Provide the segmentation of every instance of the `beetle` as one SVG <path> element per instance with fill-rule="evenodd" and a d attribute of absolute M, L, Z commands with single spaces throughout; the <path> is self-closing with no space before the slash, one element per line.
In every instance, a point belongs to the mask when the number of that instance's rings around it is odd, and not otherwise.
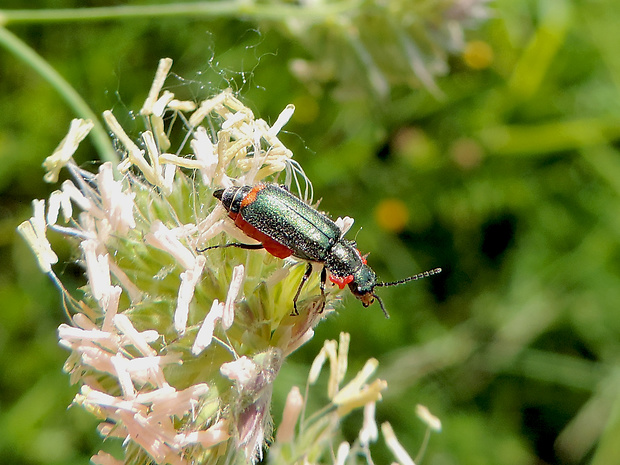
<path fill-rule="evenodd" d="M 293 299 L 294 309 L 291 315 L 298 315 L 297 301 L 303 287 L 313 270 L 312 262 L 322 264 L 320 287 L 322 299 L 321 312 L 325 305 L 325 286 L 329 270 L 329 280 L 343 289 L 347 285 L 354 296 L 362 302 L 363 306 L 367 307 L 377 300 L 385 316 L 390 318 L 382 301 L 374 292 L 375 287 L 393 286 L 441 273 L 440 267 L 393 282 L 379 282 L 375 273 L 368 265 L 365 256 L 361 255 L 354 242 L 345 239 L 343 231 L 325 214 L 320 212 L 289 192 L 286 187 L 274 184 L 259 183 L 255 185 L 236 186 L 215 190 L 212 195 L 220 201 L 237 227 L 259 244 L 232 243 L 221 246 L 208 247 L 202 251 L 217 247 L 237 247 L 247 249 L 264 249 L 271 254 L 282 259 L 292 256 L 308 262 L 307 268 Z"/>

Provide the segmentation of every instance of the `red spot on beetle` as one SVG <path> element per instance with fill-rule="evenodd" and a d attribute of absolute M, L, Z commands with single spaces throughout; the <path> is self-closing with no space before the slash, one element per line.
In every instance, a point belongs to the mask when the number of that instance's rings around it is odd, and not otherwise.
<path fill-rule="evenodd" d="M 340 289 L 344 289 L 345 286 L 353 281 L 353 275 L 349 275 L 345 277 L 339 277 L 332 274 L 332 275 L 329 276 L 330 281 L 339 286 Z"/>
<path fill-rule="evenodd" d="M 230 212 L 229 215 L 234 221 L 236 226 L 244 232 L 249 237 L 258 241 L 262 244 L 266 251 L 278 258 L 284 259 L 292 255 L 293 251 L 268 236 L 254 227 L 244 220 L 241 214 Z"/>
<path fill-rule="evenodd" d="M 243 199 L 240 205 L 240 209 L 242 209 L 246 206 L 251 204 L 255 201 L 257 196 L 260 191 L 267 187 L 265 184 L 258 184 L 252 188 L 246 195 Z"/>

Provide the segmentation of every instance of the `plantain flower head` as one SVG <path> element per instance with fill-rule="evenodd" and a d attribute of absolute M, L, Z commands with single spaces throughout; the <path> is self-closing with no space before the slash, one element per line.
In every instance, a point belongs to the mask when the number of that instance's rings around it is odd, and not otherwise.
<path fill-rule="evenodd" d="M 285 358 L 313 336 L 313 327 L 335 308 L 338 289 L 327 288 L 324 311 L 316 272 L 309 278 L 298 299 L 299 316 L 292 316 L 293 298 L 306 267 L 297 261 L 277 259 L 264 251 L 223 248 L 205 249 L 212 246 L 250 240 L 237 229 L 212 194 L 216 189 L 262 181 L 284 184 L 305 192 L 304 199 L 310 202 L 311 186 L 290 152 L 277 137 L 295 109 L 288 105 L 272 126 L 257 117 L 228 90 L 199 103 L 177 100 L 172 92 L 162 90 L 172 62 L 168 58 L 161 61 L 153 84 L 140 113 L 146 125 L 138 141 L 132 140 L 109 110 L 103 116 L 122 157 L 120 164 L 103 163 L 95 173 L 79 168 L 71 156 L 92 127 L 92 121 L 74 120 L 65 139 L 45 162 L 46 180 L 55 183 L 66 169 L 69 175 L 47 201 L 35 200 L 33 217 L 17 228 L 33 249 L 42 270 L 59 286 L 71 321 L 58 327 L 59 343 L 71 352 L 64 368 L 81 388 L 74 401 L 101 419 L 100 432 L 105 438 L 120 437 L 125 447 L 124 463 L 191 464 L 230 463 L 230 456 L 243 463 L 260 459 L 266 440 L 271 437 L 270 407 L 272 384 Z M 53 270 L 58 259 L 47 238 L 57 233 L 73 244 L 76 258 L 85 271 L 86 281 L 80 296 L 71 296 Z M 117 463 L 103 451 L 93 458 L 94 463 Z"/>
<path fill-rule="evenodd" d="M 202 102 L 179 101 L 170 91 L 162 90 L 172 62 L 163 58 L 140 114 L 146 125 L 138 141 L 132 140 L 109 110 L 103 117 L 122 156 L 119 164 L 103 163 L 95 173 L 79 168 L 71 157 L 93 126 L 92 122 L 74 119 L 66 137 L 45 161 L 45 181 L 57 183 L 66 170 L 68 176 L 47 200 L 35 200 L 33 217 L 18 228 L 33 250 L 41 268 L 59 286 L 70 321 L 58 328 L 59 343 L 71 353 L 63 367 L 80 389 L 73 401 L 100 419 L 99 432 L 105 438 L 122 440 L 124 456 L 119 458 L 101 450 L 91 460 L 95 465 L 144 464 L 250 464 L 262 459 L 265 445 L 272 440 L 271 399 L 275 380 L 287 356 L 313 337 L 313 327 L 337 306 L 339 289 L 329 285 L 323 298 L 317 273 L 313 273 L 299 294 L 298 289 L 307 265 L 291 259 L 281 260 L 264 251 L 215 246 L 249 241 L 230 219 L 225 209 L 212 195 L 216 189 L 267 182 L 288 185 L 311 203 L 312 186 L 277 135 L 293 113 L 293 106 L 286 107 L 272 126 L 257 117 L 228 89 Z M 308 386 L 314 385 L 325 363 L 329 360 L 328 406 L 313 416 L 304 418 L 305 400 L 298 387 L 291 390 L 269 457 L 269 463 L 324 463 L 326 457 L 339 464 L 361 456 L 370 459 L 369 444 L 377 440 L 378 429 L 374 420 L 375 407 L 387 382 L 372 378 L 378 362 L 371 358 L 357 375 L 345 383 L 349 335 L 343 333 L 339 341 L 326 341 L 310 370 Z M 59 235 L 72 244 L 75 257 L 85 271 L 85 282 L 78 295 L 67 290 L 54 270 L 59 260 L 47 235 Z M 364 424 L 354 445 L 342 442 L 334 448 L 333 438 L 343 417 L 357 409 L 364 409 Z M 381 428 L 397 458 L 408 457 L 388 426 Z M 336 220 L 343 233 L 353 224 L 350 217 Z M 295 297 L 299 314 L 292 312 Z"/>

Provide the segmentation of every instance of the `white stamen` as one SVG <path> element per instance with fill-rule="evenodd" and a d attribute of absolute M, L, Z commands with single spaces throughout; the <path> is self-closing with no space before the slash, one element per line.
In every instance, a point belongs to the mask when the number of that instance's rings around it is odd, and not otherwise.
<path fill-rule="evenodd" d="M 100 255 L 96 254 L 97 246 L 96 240 L 84 240 L 79 244 L 83 251 L 86 264 L 87 274 L 91 292 L 93 296 L 99 303 L 102 308 L 106 308 L 108 301 L 111 291 L 111 280 L 108 262 L 108 254 Z"/>
<path fill-rule="evenodd" d="M 101 329 L 104 331 L 113 331 L 113 325 L 112 321 L 114 317 L 117 313 L 121 294 L 122 292 L 122 288 L 118 286 L 111 286 L 108 301 L 104 308 L 102 308 L 105 314 Z"/>
<path fill-rule="evenodd" d="M 198 225 L 199 234 L 195 241 L 199 244 L 203 244 L 219 234 L 223 231 L 225 222 L 222 218 L 224 213 L 224 209 L 218 206 L 203 220 Z"/>
<path fill-rule="evenodd" d="M 248 236 L 243 233 L 240 229 L 236 227 L 232 221 L 224 220 L 222 226 L 223 231 L 232 238 L 241 243 L 259 243 L 253 239 L 248 238 Z M 220 205 L 217 206 L 220 207 Z"/>
<path fill-rule="evenodd" d="M 226 421 L 220 419 L 216 424 L 204 431 L 196 431 L 188 433 L 181 433 L 176 436 L 174 440 L 174 444 L 177 448 L 181 448 L 191 444 L 200 444 L 205 448 L 210 448 L 228 439 L 230 435 L 228 432 L 228 425 Z"/>
<path fill-rule="evenodd" d="M 286 125 L 292 116 L 295 110 L 295 106 L 291 104 L 288 104 L 285 109 L 281 112 L 276 121 L 268 131 L 269 136 L 276 136 L 280 132 L 284 125 Z"/>
<path fill-rule="evenodd" d="M 206 261 L 205 256 L 197 256 L 195 262 L 195 267 L 191 270 L 187 270 L 180 275 L 181 281 L 178 293 L 177 304 L 174 316 L 174 326 L 176 331 L 181 335 L 183 335 L 185 331 L 189 313 L 189 306 L 194 294 L 195 288 L 201 277 Z"/>
<path fill-rule="evenodd" d="M 342 442 L 339 446 L 337 451 L 335 465 L 344 465 L 348 456 L 350 450 L 350 446 L 348 442 Z"/>
<path fill-rule="evenodd" d="M 335 222 L 342 232 L 342 236 L 341 237 L 345 235 L 350 229 L 354 223 L 354 219 L 347 216 L 343 217 L 338 217 L 338 218 Z"/>
<path fill-rule="evenodd" d="M 345 332 L 341 332 L 339 336 L 338 350 L 338 354 L 337 358 L 338 362 L 337 371 L 337 381 L 339 385 L 344 379 L 346 374 L 348 362 L 348 352 L 350 341 L 350 334 Z"/>
<path fill-rule="evenodd" d="M 110 454 L 103 451 L 99 451 L 98 453 L 90 458 L 90 461 L 95 465 L 123 465 L 123 461 L 119 460 L 115 458 Z"/>
<path fill-rule="evenodd" d="M 33 200 L 33 209 L 34 211 L 33 216 L 30 220 L 31 223 L 38 236 L 39 235 L 45 235 L 46 227 L 45 214 L 44 216 L 45 208 L 45 200 Z"/>
<path fill-rule="evenodd" d="M 166 132 L 165 124 L 162 116 L 152 115 L 149 118 L 150 120 L 152 131 L 154 137 L 157 142 L 157 146 L 159 149 L 159 151 L 164 151 L 170 149 L 171 143 Z"/>
<path fill-rule="evenodd" d="M 173 62 L 171 58 L 164 58 L 159 61 L 157 70 L 150 90 L 147 99 L 146 99 L 140 112 L 141 115 L 149 115 L 153 112 L 153 108 L 170 70 Z"/>
<path fill-rule="evenodd" d="M 125 399 L 131 399 L 135 398 L 136 394 L 136 390 L 134 386 L 130 375 L 128 369 L 128 362 L 130 361 L 123 356 L 119 354 L 111 357 L 111 360 L 116 372 L 116 376 L 117 378 Z"/>
<path fill-rule="evenodd" d="M 165 358 L 167 357 L 152 356 L 154 357 L 140 357 L 127 360 L 124 367 L 131 376 L 131 380 L 137 383 L 142 384 L 148 383 L 158 387 L 163 387 L 167 385 L 164 375 L 161 368 L 162 365 L 178 363 L 180 357 L 174 356 Z"/>
<path fill-rule="evenodd" d="M 91 211 L 94 207 L 92 201 L 85 197 L 83 193 L 78 189 L 72 181 L 67 180 L 62 183 L 62 191 L 66 193 L 67 197 L 77 204 L 82 210 L 87 211 Z M 65 212 L 63 212 L 66 218 L 71 217 Z"/>
<path fill-rule="evenodd" d="M 114 180 L 113 173 L 112 164 L 108 162 L 101 165 L 96 179 L 102 201 L 104 212 L 114 231 L 124 235 L 131 229 L 135 228 L 136 224 L 133 214 L 135 193 L 122 193 L 122 182 Z"/>
<path fill-rule="evenodd" d="M 82 313 L 76 313 L 72 318 L 73 323 L 79 328 L 86 329 L 84 330 L 101 329 L 97 325 L 84 314 Z"/>
<path fill-rule="evenodd" d="M 366 361 L 364 366 L 353 379 L 345 386 L 341 389 L 333 399 L 333 403 L 339 404 L 351 401 L 351 398 L 358 396 L 363 386 L 367 381 L 369 377 L 373 374 L 378 366 L 378 361 L 373 358 Z"/>
<path fill-rule="evenodd" d="M 248 108 L 239 100 L 232 94 L 232 90 L 229 88 L 222 93 L 225 95 L 225 99 L 224 104 L 220 105 L 215 108 L 215 111 L 222 116 L 225 116 L 230 113 L 229 108 L 237 112 L 245 112 L 252 120 L 254 117 L 252 111 Z"/>
<path fill-rule="evenodd" d="M 308 382 L 310 385 L 314 384 L 317 380 L 319 376 L 323 366 L 327 358 L 327 353 L 323 347 L 319 352 L 319 353 L 315 358 L 311 366 L 308 377 Z"/>
<path fill-rule="evenodd" d="M 175 388 L 169 385 L 164 386 L 149 392 L 144 392 L 138 393 L 134 400 L 135 403 L 139 403 L 145 405 L 151 405 L 149 404 L 157 405 L 161 402 L 167 402 L 174 398 L 174 397 L 177 392 Z"/>
<path fill-rule="evenodd" d="M 173 442 L 174 438 L 169 435 L 165 425 L 160 425 L 150 424 L 147 418 L 139 414 L 131 414 L 125 411 L 120 411 L 119 416 L 127 430 L 131 439 L 136 442 L 141 446 L 159 463 L 187 463 L 178 457 L 167 443 Z M 173 461 L 174 457 L 178 460 Z"/>
<path fill-rule="evenodd" d="M 132 164 L 136 165 L 151 184 L 158 186 L 160 185 L 160 177 L 148 163 L 144 157 L 144 153 L 139 148 L 125 132 L 112 113 L 108 110 L 103 112 L 103 117 L 108 127 L 118 139 L 121 144 L 127 149 L 127 157 L 118 165 L 118 169 L 121 173 L 127 171 Z"/>
<path fill-rule="evenodd" d="M 397 439 L 391 426 L 387 421 L 381 425 L 381 430 L 385 440 L 386 444 L 393 454 L 400 465 L 415 465 L 413 460 L 406 451 Z"/>
<path fill-rule="evenodd" d="M 232 326 L 234 319 L 234 304 L 242 288 L 244 280 L 245 273 L 243 265 L 239 265 L 234 268 L 224 308 L 222 319 L 222 327 L 226 330 Z"/>
<path fill-rule="evenodd" d="M 228 429 L 229 428 L 226 420 L 220 420 L 206 430 L 177 434 L 174 440 L 174 447 L 181 448 L 191 444 L 201 444 L 205 447 L 211 447 L 229 438 Z"/>
<path fill-rule="evenodd" d="M 196 110 L 196 103 L 193 101 L 184 101 L 173 99 L 168 104 L 168 108 L 178 111 L 183 112 L 188 112 Z"/>
<path fill-rule="evenodd" d="M 232 114 L 226 118 L 226 119 L 222 124 L 222 129 L 224 130 L 229 129 L 233 126 L 237 126 L 240 123 L 247 120 L 249 116 L 245 113 L 241 112 L 237 112 L 237 113 Z"/>
<path fill-rule="evenodd" d="M 112 396 L 103 392 L 93 389 L 86 385 L 85 385 L 80 388 L 80 393 L 83 397 L 85 402 L 102 407 L 122 408 L 131 411 L 133 410 L 131 402 L 126 402 L 121 398 Z"/>
<path fill-rule="evenodd" d="M 150 131 L 144 131 L 141 135 L 146 151 L 149 157 L 150 165 L 155 175 L 159 178 L 161 178 L 161 168 L 159 158 L 160 154 L 152 132 Z"/>
<path fill-rule="evenodd" d="M 61 204 L 63 205 L 63 211 L 65 219 L 65 223 L 71 216 L 72 212 L 71 207 L 71 203 L 67 196 L 61 191 L 53 191 L 49 198 L 48 202 L 47 225 L 55 225 L 57 221 L 59 212 L 60 212 Z M 68 212 L 66 208 L 64 208 L 68 206 Z"/>
<path fill-rule="evenodd" d="M 105 224 L 99 224 L 93 215 L 85 212 L 81 212 L 78 217 L 80 228 L 82 231 L 82 235 L 77 237 L 87 237 L 93 240 L 100 240 L 100 243 L 105 244 L 105 240 L 107 237 L 107 229 L 109 229 L 109 224 L 107 224 L 107 220 L 105 220 Z"/>
<path fill-rule="evenodd" d="M 375 442 L 378 437 L 378 430 L 375 418 L 376 402 L 370 402 L 364 406 L 363 415 L 363 425 L 360 431 L 359 436 L 360 443 L 364 446 L 368 446 L 371 442 Z"/>
<path fill-rule="evenodd" d="M 151 226 L 151 232 L 146 235 L 145 239 L 147 243 L 152 246 L 165 251 L 172 255 L 179 263 L 182 268 L 187 269 L 194 269 L 196 258 L 191 251 L 186 248 L 179 240 L 175 234 L 160 221 L 156 219 Z"/>
<path fill-rule="evenodd" d="M 197 170 L 203 167 L 203 163 L 197 160 L 195 160 L 190 158 L 182 157 L 172 154 L 164 153 L 159 156 L 159 162 L 163 165 L 176 165 L 174 166 L 185 168 Z"/>
<path fill-rule="evenodd" d="M 69 344 L 73 343 L 84 344 L 91 342 L 107 348 L 113 348 L 115 351 L 118 346 L 119 342 L 118 336 L 98 329 L 84 329 L 78 328 L 65 324 L 61 324 L 58 329 L 58 335 L 60 340 Z"/>
<path fill-rule="evenodd" d="M 304 405 L 304 400 L 298 387 L 294 386 L 289 392 L 287 396 L 281 422 L 278 428 L 276 436 L 276 441 L 280 443 L 290 443 L 294 438 L 296 425 Z"/>
<path fill-rule="evenodd" d="M 58 181 L 59 172 L 72 158 L 80 143 L 88 134 L 94 125 L 92 121 L 80 119 L 72 119 L 68 134 L 60 143 L 54 152 L 50 156 L 46 158 L 43 164 L 47 171 L 44 177 L 45 182 L 54 183 Z"/>
<path fill-rule="evenodd" d="M 209 346 L 212 341 L 214 331 L 216 322 L 221 319 L 223 314 L 224 304 L 215 299 L 209 312 L 205 318 L 199 330 L 191 350 L 193 355 L 196 356 L 200 354 L 205 348 Z"/>
<path fill-rule="evenodd" d="M 117 377 L 117 370 L 112 361 L 113 353 L 109 351 L 93 345 L 84 345 L 92 343 L 85 341 L 85 344 L 70 347 L 73 349 L 80 355 L 81 362 L 83 365 L 91 367 L 98 372 L 111 374 L 112 376 Z"/>
<path fill-rule="evenodd" d="M 213 143 L 209 137 L 205 128 L 200 125 L 193 133 L 193 138 L 190 143 L 190 146 L 196 159 L 200 164 L 199 168 L 202 176 L 202 180 L 205 185 L 211 184 L 217 167 L 218 159 L 215 155 Z"/>
<path fill-rule="evenodd" d="M 208 393 L 210 387 L 205 383 L 200 383 L 191 386 L 181 391 L 179 391 L 168 385 L 154 391 L 137 395 L 136 401 L 145 404 L 152 404 L 151 410 L 153 419 L 165 416 L 176 416 L 181 417 L 194 408 L 201 397 Z"/>
<path fill-rule="evenodd" d="M 339 385 L 338 364 L 337 345 L 336 341 L 332 340 L 328 340 L 324 342 L 324 349 L 326 353 L 330 363 L 330 370 L 328 382 L 327 387 L 328 394 L 328 398 L 333 399 L 337 394 Z"/>
<path fill-rule="evenodd" d="M 426 406 L 419 404 L 416 407 L 416 413 L 419 418 L 432 430 L 439 433 L 442 429 L 441 421 L 438 417 L 434 416 Z"/>
<path fill-rule="evenodd" d="M 169 194 L 172 193 L 175 175 L 177 171 L 177 167 L 173 164 L 165 164 L 163 167 L 163 171 L 162 186 L 165 192 Z"/>
<path fill-rule="evenodd" d="M 150 344 L 156 341 L 160 338 L 160 334 L 155 330 L 144 330 L 146 331 L 141 331 L 140 333 L 146 342 Z"/>
<path fill-rule="evenodd" d="M 198 230 L 197 226 L 192 223 L 182 224 L 171 230 L 176 234 L 177 237 L 182 238 L 188 238 L 196 234 Z"/>
<path fill-rule="evenodd" d="M 334 403 L 338 405 L 338 415 L 342 417 L 346 415 L 353 410 L 362 407 L 371 402 L 376 402 L 382 399 L 381 392 L 387 388 L 387 384 L 386 380 L 376 379 L 368 385 L 364 385 L 361 389 L 346 396 L 336 396 L 333 401 Z"/>
<path fill-rule="evenodd" d="M 33 251 L 40 267 L 46 273 L 50 273 L 52 270 L 51 266 L 58 262 L 58 257 L 53 251 L 49 242 L 46 237 L 46 229 L 44 216 L 44 211 L 45 205 L 43 200 L 35 200 L 33 203 L 35 212 L 33 217 L 28 221 L 22 223 L 17 227 L 18 231 L 28 243 Z"/>
<path fill-rule="evenodd" d="M 153 105 L 152 110 L 153 115 L 158 117 L 162 117 L 168 105 L 174 98 L 174 94 L 166 89 L 161 96 L 157 100 Z"/>
<path fill-rule="evenodd" d="M 221 374 L 234 381 L 237 381 L 240 387 L 243 388 L 246 386 L 252 381 L 256 379 L 258 372 L 258 368 L 255 362 L 246 356 L 243 356 L 234 361 L 225 363 L 221 365 L 220 370 Z"/>
<path fill-rule="evenodd" d="M 189 122 L 191 127 L 195 127 L 199 125 L 209 113 L 222 104 L 223 100 L 224 101 L 232 95 L 231 91 L 229 88 L 211 99 L 203 101 L 198 108 L 190 117 Z"/>
<path fill-rule="evenodd" d="M 144 338 L 134 327 L 126 315 L 122 314 L 117 314 L 113 320 L 114 324 L 118 330 L 122 332 L 140 352 L 144 356 L 156 356 L 156 351 L 150 347 Z"/>

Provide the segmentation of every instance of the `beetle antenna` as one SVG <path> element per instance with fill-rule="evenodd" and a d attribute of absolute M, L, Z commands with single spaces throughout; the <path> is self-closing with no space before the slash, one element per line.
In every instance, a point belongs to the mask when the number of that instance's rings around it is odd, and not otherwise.
<path fill-rule="evenodd" d="M 389 314 L 385 308 L 382 300 L 379 296 L 373 293 L 372 296 L 378 301 L 383 312 L 386 318 L 388 319 L 390 318 Z"/>
<path fill-rule="evenodd" d="M 384 287 L 399 285 L 411 281 L 418 280 L 435 275 L 441 273 L 442 269 L 440 268 L 434 268 L 434 269 L 423 272 L 417 274 L 403 279 L 398 281 L 390 282 L 380 282 L 375 284 L 375 286 Z M 381 305 L 383 309 L 383 305 L 381 304 Z"/>

